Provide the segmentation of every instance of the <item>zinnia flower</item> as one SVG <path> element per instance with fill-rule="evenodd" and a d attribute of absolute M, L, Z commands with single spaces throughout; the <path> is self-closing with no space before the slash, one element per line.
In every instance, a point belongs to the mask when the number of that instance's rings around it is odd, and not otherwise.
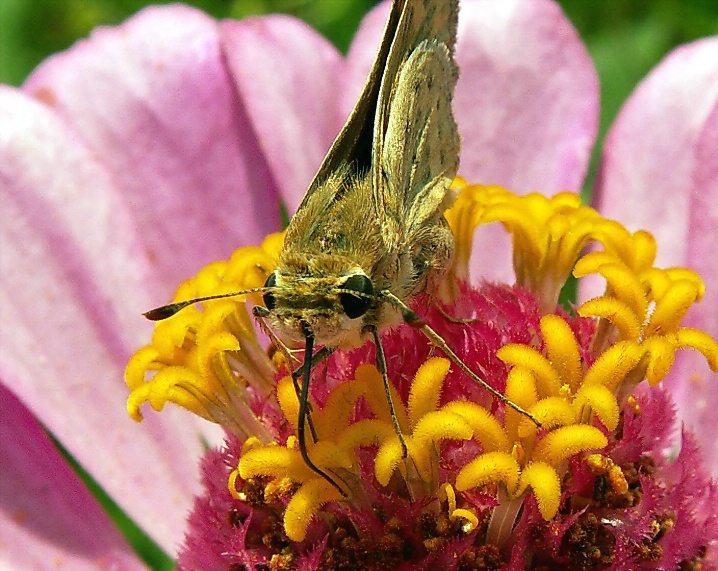
<path fill-rule="evenodd" d="M 184 312 L 157 326 L 150 345 L 134 354 L 127 371 L 133 415 L 145 401 L 160 409 L 169 400 L 223 425 L 229 436 L 219 449 L 204 453 L 203 442 L 221 443 L 217 430 L 172 407 L 137 424 L 126 420 L 122 371 L 132 352 L 152 335 L 137 313 L 164 302 L 168 292 L 189 275 L 177 298 L 264 283 L 280 244 L 280 202 L 292 212 L 352 104 L 368 70 L 386 15 L 385 3 L 367 16 L 346 59 L 302 23 L 280 16 L 217 24 L 196 10 L 180 6 L 147 9 L 118 28 L 107 28 L 42 64 L 20 89 L 0 89 L 0 143 L 3 321 L 0 373 L 2 387 L 2 521 L 0 561 L 14 568 L 144 568 L 41 428 L 52 434 L 149 536 L 190 569 L 426 568 L 429 564 L 449 569 L 602 568 L 709 568 L 716 531 L 716 490 L 703 463 L 718 474 L 717 423 L 710 413 L 717 399 L 714 342 L 697 330 L 718 335 L 715 256 L 718 191 L 718 41 L 709 38 L 670 55 L 636 91 L 610 134 L 596 195 L 603 215 L 622 221 L 631 231 L 578 204 L 574 195 L 519 197 L 493 185 L 551 195 L 581 186 L 596 125 L 596 75 L 573 30 L 552 2 L 484 3 L 463 1 L 457 57 L 462 73 L 455 104 L 463 139 L 461 197 L 451 215 L 460 250 L 450 283 L 456 298 L 451 304 L 416 307 L 473 369 L 543 419 L 541 432 L 496 404 L 449 367 L 418 332 L 404 326 L 384 334 L 391 378 L 401 399 L 400 419 L 411 444 L 411 463 L 397 455 L 373 368 L 372 346 L 337 355 L 313 375 L 313 417 L 318 437 L 311 456 L 340 480 L 347 497 L 339 497 L 298 460 L 293 440 L 296 404 L 281 355 L 267 356 L 241 303 L 227 300 Z M 603 275 L 607 294 L 571 313 L 556 309 L 557 292 L 571 272 Z M 518 285 L 507 275 L 512 254 L 491 235 L 470 240 L 475 225 L 498 221 L 511 232 Z M 665 455 L 674 440 L 671 396 L 656 384 L 664 377 L 693 433 L 685 432 L 678 456 Z M 600 251 L 575 261 L 588 241 L 598 242 Z M 495 280 L 472 288 L 461 281 L 470 276 Z"/>

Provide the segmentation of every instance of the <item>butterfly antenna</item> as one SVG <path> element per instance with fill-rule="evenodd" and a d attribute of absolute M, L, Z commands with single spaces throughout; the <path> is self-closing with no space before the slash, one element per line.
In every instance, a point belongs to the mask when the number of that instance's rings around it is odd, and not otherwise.
<path fill-rule="evenodd" d="M 412 310 L 401 300 L 388 290 L 385 290 L 380 294 L 395 307 L 401 311 L 403 319 L 408 325 L 420 329 L 424 334 L 433 344 L 441 349 L 452 362 L 456 365 L 470 378 L 488 392 L 501 401 L 506 405 L 527 418 L 536 425 L 537 428 L 542 428 L 541 422 L 532 414 L 512 401 L 494 388 L 470 369 L 456 354 L 448 345 L 444 339 L 426 323 L 423 320 L 419 315 Z"/>
<path fill-rule="evenodd" d="M 257 292 L 265 291 L 269 288 L 263 286 L 256 288 L 234 292 L 194 298 L 180 302 L 173 303 L 156 308 L 143 313 L 144 317 L 152 321 L 160 321 L 173 316 L 183 309 L 196 303 L 212 300 L 239 296 Z"/>

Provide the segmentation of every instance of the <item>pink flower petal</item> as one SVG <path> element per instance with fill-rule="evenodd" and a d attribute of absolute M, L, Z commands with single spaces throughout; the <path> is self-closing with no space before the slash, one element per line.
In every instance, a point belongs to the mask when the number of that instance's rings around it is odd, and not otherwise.
<path fill-rule="evenodd" d="M 532 1 L 513 0 L 501 2 L 461 2 L 457 59 L 461 72 L 455 99 L 455 108 L 462 136 L 461 174 L 472 182 L 501 185 L 520 193 L 536 191 L 551 195 L 562 190 L 581 190 L 597 129 L 599 108 L 599 89 L 597 75 L 590 57 L 572 25 L 554 2 L 547 0 Z M 488 279 L 513 280 L 509 241 L 503 229 L 494 225 L 479 229 L 476 235 L 471 260 L 472 275 Z"/>
<path fill-rule="evenodd" d="M 694 189 L 690 197 L 690 214 L 686 264 L 702 276 L 706 284 L 706 295 L 700 303 L 689 312 L 685 324 L 708 332 L 718 340 L 718 256 L 715 251 L 718 240 L 718 100 L 712 111 L 698 139 L 694 176 Z M 682 418 L 693 430 L 702 445 L 707 462 L 714 475 L 718 474 L 718 423 L 715 412 L 718 408 L 718 374 L 710 371 L 703 356 L 693 351 L 683 351 L 678 357 L 675 368 L 669 381 L 676 398 Z"/>
<path fill-rule="evenodd" d="M 562 190 L 579 190 L 584 179 L 597 129 L 599 108 L 597 75 L 590 57 L 572 25 L 554 2 L 547 0 L 532 1 L 513 0 L 500 2 L 465 1 L 461 3 L 457 57 L 461 72 L 455 100 L 455 108 L 461 130 L 463 145 L 461 172 L 470 181 L 504 186 L 516 192 L 538 191 L 550 195 Z"/>
<path fill-rule="evenodd" d="M 594 199 L 603 214 L 617 219 L 632 229 L 647 228 L 656 236 L 658 243 L 658 266 L 684 265 L 698 271 L 706 282 L 707 294 L 704 300 L 690 311 L 685 323 L 703 329 L 716 338 L 718 334 L 718 269 L 714 247 L 718 239 L 718 71 L 718 38 L 709 38 L 678 48 L 666 57 L 639 86 L 625 105 L 607 138 L 600 179 Z M 667 382 L 677 401 L 681 417 L 695 432 L 705 449 L 714 474 L 718 472 L 718 426 L 714 412 L 718 404 L 718 375 L 709 371 L 702 357 L 690 351 L 679 352 L 676 368 Z"/>
<path fill-rule="evenodd" d="M 346 61 L 346 68 L 343 74 L 338 98 L 343 117 L 348 117 L 356 103 L 364 86 L 377 53 L 390 11 L 391 4 L 390 0 L 384 0 L 366 14 L 362 20 L 349 48 Z"/>
<path fill-rule="evenodd" d="M 537 191 L 553 194 L 561 190 L 579 190 L 585 175 L 598 124 L 598 80 L 592 62 L 574 29 L 556 4 L 550 0 L 489 2 L 463 0 L 460 7 L 456 57 L 461 72 L 453 104 L 462 136 L 461 174 L 471 182 L 503 185 L 517 192 Z M 356 36 L 348 56 L 347 93 L 343 98 L 343 107 L 355 100 L 368 73 L 388 15 L 389 3 L 383 3 L 366 16 Z M 472 273 L 483 278 L 513 280 L 509 242 L 504 231 L 496 226 L 477 231 L 472 260 Z"/>
<path fill-rule="evenodd" d="M 3 126 L 0 141 L 0 276 L 0 304 L 2 308 L 2 351 L 0 355 L 0 375 L 9 388 L 22 399 L 70 452 L 146 531 L 169 551 L 176 546 L 197 480 L 197 463 L 202 451 L 196 424 L 189 416 L 152 415 L 140 426 L 129 419 L 123 405 L 129 391 L 123 384 L 123 369 L 130 352 L 149 336 L 150 326 L 138 315 L 150 302 L 142 284 L 157 288 L 152 269 L 134 238 L 137 232 L 113 180 L 67 126 L 49 108 L 13 89 L 0 89 L 0 122 Z"/>
<path fill-rule="evenodd" d="M 623 107 L 606 140 L 600 178 L 594 196 L 594 203 L 605 216 L 617 219 L 631 229 L 647 228 L 656 236 L 658 243 L 658 263 L 662 266 L 685 264 L 687 259 L 691 201 L 694 185 L 693 174 L 696 162 L 696 146 L 703 127 L 718 98 L 718 37 L 699 41 L 677 49 L 667 56 L 641 83 Z"/>
<path fill-rule="evenodd" d="M 73 126 L 100 162 L 106 165 L 138 222 L 144 249 L 157 261 L 155 270 L 168 283 L 167 292 L 210 260 L 227 256 L 237 246 L 257 243 L 264 235 L 280 227 L 278 194 L 248 118 L 238 98 L 224 59 L 216 22 L 193 8 L 176 5 L 146 9 L 119 27 L 97 29 L 90 38 L 44 62 L 26 82 L 24 89 L 55 108 Z"/>
<path fill-rule="evenodd" d="M 344 61 L 340 54 L 330 43 L 301 21 L 286 16 L 276 15 L 234 22 L 228 21 L 220 25 L 223 48 L 241 98 L 289 211 L 294 212 L 332 142 L 338 133 L 346 117 L 339 113 L 336 94 Z"/>
<path fill-rule="evenodd" d="M 0 418 L 0 555 L 0 568 L 33 571 L 68 569 L 75 571 L 96 571 L 100 569 L 137 570 L 146 569 L 97 503 L 57 451 L 31 413 L 0 383 L 0 400 L 2 407 Z"/>

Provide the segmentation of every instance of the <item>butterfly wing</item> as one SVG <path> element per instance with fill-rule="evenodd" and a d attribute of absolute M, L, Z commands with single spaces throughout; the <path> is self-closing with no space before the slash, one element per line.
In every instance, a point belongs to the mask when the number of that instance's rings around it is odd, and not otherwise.
<path fill-rule="evenodd" d="M 344 126 L 332 145 L 310 185 L 299 207 L 298 212 L 306 206 L 309 198 L 319 190 L 327 189 L 325 182 L 339 173 L 346 173 L 346 176 L 355 176 L 370 169 L 372 162 L 373 131 L 382 78 L 384 75 L 388 56 L 393 43 L 404 5 L 404 0 L 395 0 L 392 5 L 389 17 L 378 53 L 358 101 Z M 328 195 L 325 202 L 330 202 L 334 196 Z M 346 169 L 347 165 L 352 165 L 352 169 Z"/>
<path fill-rule="evenodd" d="M 403 7 L 396 34 L 388 56 L 380 89 L 374 129 L 373 151 L 374 155 L 373 186 L 377 215 L 383 219 L 380 226 L 386 229 L 385 242 L 406 240 L 431 218 L 441 214 L 449 202 L 447 190 L 458 169 L 459 137 L 451 106 L 458 70 L 453 58 L 457 24 L 458 0 L 418 0 L 406 2 Z"/>

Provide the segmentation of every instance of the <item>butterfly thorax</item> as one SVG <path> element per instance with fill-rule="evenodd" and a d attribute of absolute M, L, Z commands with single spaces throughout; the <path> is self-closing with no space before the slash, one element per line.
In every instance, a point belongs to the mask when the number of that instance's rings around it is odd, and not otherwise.
<path fill-rule="evenodd" d="M 345 169 L 331 177 L 308 197 L 290 224 L 277 268 L 273 275 L 273 287 L 269 300 L 269 324 L 286 344 L 303 343 L 308 326 L 318 344 L 334 347 L 349 348 L 362 344 L 370 326 L 382 329 L 400 322 L 400 314 L 381 297 L 386 290 L 408 304 L 415 296 L 431 288 L 432 276 L 442 273 L 454 247 L 440 207 L 426 218 L 420 232 L 408 236 L 399 229 L 387 229 L 387 221 L 371 199 L 371 179 L 367 176 L 352 176 Z"/>

